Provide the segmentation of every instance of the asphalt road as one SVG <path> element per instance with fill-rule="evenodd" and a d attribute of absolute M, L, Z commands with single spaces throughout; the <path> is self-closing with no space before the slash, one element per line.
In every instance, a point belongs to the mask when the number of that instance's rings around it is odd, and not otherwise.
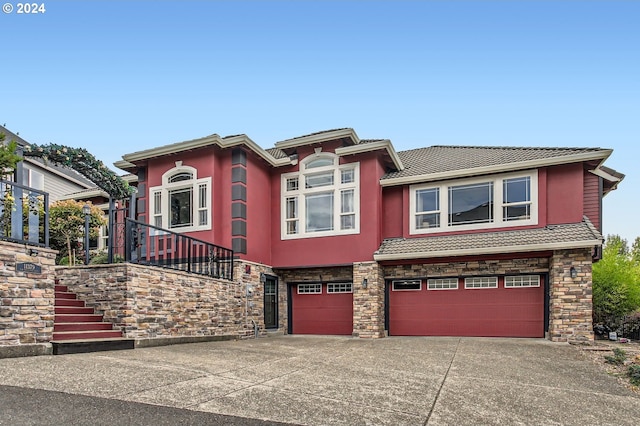
<path fill-rule="evenodd" d="M 7 386 L 0 386 L 0 425 L 15 426 L 55 425 L 84 426 L 111 426 L 148 425 L 161 426 L 192 425 L 196 426 L 209 425 L 234 425 L 251 426 L 284 425 L 285 423 L 266 421 L 146 404 L 42 390 Z"/>

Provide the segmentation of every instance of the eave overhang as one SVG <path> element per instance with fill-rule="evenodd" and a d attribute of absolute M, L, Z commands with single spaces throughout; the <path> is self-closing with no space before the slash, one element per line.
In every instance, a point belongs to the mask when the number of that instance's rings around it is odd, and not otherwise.
<path fill-rule="evenodd" d="M 248 148 L 272 166 L 277 167 L 295 164 L 295 160 L 288 158 L 275 158 L 270 154 L 258 145 L 246 135 L 240 135 L 221 138 L 219 135 L 215 134 L 209 136 L 184 142 L 180 142 L 168 145 L 123 155 L 123 160 L 115 162 L 114 166 L 127 171 L 135 169 L 136 165 L 135 163 L 157 157 L 204 148 L 210 146 L 217 146 L 221 148 L 231 148 L 237 146 L 245 146 Z"/>
<path fill-rule="evenodd" d="M 403 170 L 404 168 L 402 163 L 390 140 L 386 139 L 386 140 L 371 142 L 365 144 L 361 144 L 338 148 L 335 151 L 336 155 L 341 156 L 350 155 L 374 151 L 377 150 L 385 150 L 389 156 L 396 170 Z"/>
<path fill-rule="evenodd" d="M 408 260 L 428 258 L 457 257 L 463 256 L 496 254 L 507 253 L 513 253 L 534 252 L 554 250 L 563 250 L 583 248 L 590 248 L 602 245 L 602 240 L 595 239 L 586 240 L 566 242 L 548 243 L 521 245 L 499 246 L 483 248 L 477 248 L 433 251 L 423 252 L 386 254 L 374 254 L 374 260 L 379 261 Z"/>
<path fill-rule="evenodd" d="M 380 180 L 380 185 L 384 187 L 419 183 L 488 174 L 531 169 L 571 163 L 599 160 L 601 165 L 611 154 L 612 150 L 608 149 L 604 149 L 599 151 L 591 151 L 577 154 L 540 159 L 494 165 L 435 173 L 399 177 Z"/>

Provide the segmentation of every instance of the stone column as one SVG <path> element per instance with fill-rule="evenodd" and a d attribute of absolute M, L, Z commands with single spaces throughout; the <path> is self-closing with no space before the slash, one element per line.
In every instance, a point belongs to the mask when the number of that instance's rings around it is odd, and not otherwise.
<path fill-rule="evenodd" d="M 378 263 L 373 262 L 362 262 L 353 264 L 353 337 L 380 338 L 385 336 L 384 323 L 384 300 L 385 296 L 384 281 L 382 270 Z M 363 281 L 366 279 L 367 285 L 364 289 Z"/>
<path fill-rule="evenodd" d="M 550 261 L 550 290 L 549 313 L 550 317 L 549 332 L 549 340 L 561 342 L 585 342 L 594 340 L 592 317 L 592 265 L 591 248 L 555 251 Z M 576 278 L 571 277 L 571 267 L 575 268 Z"/>

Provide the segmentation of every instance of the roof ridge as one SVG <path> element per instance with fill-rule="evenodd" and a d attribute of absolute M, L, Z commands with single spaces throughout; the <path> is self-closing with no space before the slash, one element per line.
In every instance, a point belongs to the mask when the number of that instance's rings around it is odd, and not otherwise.
<path fill-rule="evenodd" d="M 603 148 L 597 147 L 564 147 L 542 146 L 514 146 L 506 145 L 502 146 L 498 145 L 432 145 L 432 146 L 420 148 L 415 149 L 436 148 L 448 148 L 471 149 L 482 149 L 521 150 L 600 150 Z"/>

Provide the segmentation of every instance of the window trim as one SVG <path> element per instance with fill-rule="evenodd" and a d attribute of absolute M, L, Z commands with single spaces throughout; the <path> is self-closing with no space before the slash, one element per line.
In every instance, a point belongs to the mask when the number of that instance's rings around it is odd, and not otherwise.
<path fill-rule="evenodd" d="M 538 170 L 529 170 L 531 171 L 485 176 L 472 178 L 451 180 L 435 183 L 409 185 L 409 234 L 413 235 L 459 231 L 537 225 L 539 205 L 538 194 Z M 493 199 L 492 222 L 454 225 L 449 225 L 449 188 L 493 182 Z M 530 218 L 519 220 L 505 220 L 503 207 L 513 205 L 504 203 L 503 190 L 503 185 L 506 180 L 521 178 L 530 177 Z M 435 189 L 439 188 L 440 227 L 418 228 L 416 222 L 417 216 L 426 212 L 416 212 L 417 204 L 416 196 L 417 191 Z M 521 205 L 526 203 L 517 203 Z"/>
<path fill-rule="evenodd" d="M 338 283 L 327 283 L 327 294 L 342 294 L 353 293 L 353 282 L 340 282 Z"/>
<path fill-rule="evenodd" d="M 162 186 L 149 187 L 149 211 L 153 221 L 152 225 L 157 226 L 156 219 L 161 219 L 161 228 L 170 230 L 173 232 L 182 233 L 212 229 L 212 177 L 198 178 L 196 168 L 190 166 L 176 165 L 177 166 L 168 170 L 162 175 Z M 170 221 L 171 210 L 169 206 L 171 192 L 177 190 L 186 189 L 191 188 L 191 202 L 192 225 L 188 226 L 170 227 Z M 192 175 L 192 179 L 188 180 L 180 180 L 176 182 L 170 182 L 173 177 L 187 173 Z M 200 222 L 201 212 L 206 211 L 207 223 L 203 225 L 195 224 Z M 158 213 L 156 202 L 159 198 L 161 205 Z M 205 200 L 201 200 L 201 194 L 204 192 Z M 206 185 L 206 189 L 202 192 L 202 185 Z"/>
<path fill-rule="evenodd" d="M 300 162 L 299 171 L 281 174 L 280 219 L 281 239 L 285 240 L 359 234 L 360 230 L 360 162 L 340 164 L 340 159 L 336 154 L 328 153 L 311 154 Z M 333 229 L 320 231 L 306 231 L 307 196 L 331 192 L 333 198 L 332 221 Z M 321 175 L 333 172 L 333 184 L 318 186 L 311 188 L 306 187 L 305 177 Z M 343 191 L 353 191 L 353 211 L 342 212 Z M 297 217 L 287 217 L 287 204 L 289 199 L 297 199 Z M 319 159 L 330 159 L 332 164 L 318 167 L 306 168 L 307 164 Z M 341 229 L 343 218 L 354 215 L 354 228 L 346 229 Z M 353 170 L 353 181 L 343 183 L 343 171 Z M 289 182 L 297 178 L 297 189 L 288 189 Z M 297 233 L 290 234 L 287 232 L 291 226 L 297 228 Z M 296 225 L 288 225 L 292 223 Z"/>
<path fill-rule="evenodd" d="M 320 283 L 300 283 L 296 285 L 296 290 L 297 294 L 301 295 L 310 294 L 322 294 L 322 289 L 323 285 Z M 313 289 L 313 291 L 300 291 L 301 287 L 306 289 L 311 290 Z"/>
<path fill-rule="evenodd" d="M 392 283 L 392 291 L 396 292 L 396 291 L 400 292 L 405 291 L 421 291 L 422 289 L 422 280 L 417 279 L 413 280 L 407 279 L 409 280 L 393 280 Z M 396 287 L 396 283 L 417 283 L 419 284 L 419 288 L 411 289 L 397 289 Z"/>
<path fill-rule="evenodd" d="M 497 289 L 499 286 L 499 281 L 498 276 L 492 276 L 488 277 L 466 277 L 464 280 L 464 290 L 480 290 Z M 469 282 L 474 280 L 489 280 L 493 281 L 489 287 L 482 286 L 469 286 Z"/>
<path fill-rule="evenodd" d="M 535 288 L 539 288 L 541 285 L 541 276 L 534 274 L 529 274 L 525 275 L 508 275 L 504 277 L 504 288 L 506 289 Z M 508 279 L 513 278 L 522 279 L 527 278 L 530 282 L 533 277 L 537 281 L 537 285 L 533 285 L 529 282 L 527 285 L 512 285 L 514 284 L 508 285 Z"/>
<path fill-rule="evenodd" d="M 431 278 L 427 280 L 427 290 L 429 291 L 452 290 L 458 290 L 459 288 L 459 278 Z M 441 282 L 447 281 L 451 282 L 455 281 L 455 287 L 431 287 L 431 284 L 437 284 L 435 283 L 439 281 L 443 281 Z"/>

